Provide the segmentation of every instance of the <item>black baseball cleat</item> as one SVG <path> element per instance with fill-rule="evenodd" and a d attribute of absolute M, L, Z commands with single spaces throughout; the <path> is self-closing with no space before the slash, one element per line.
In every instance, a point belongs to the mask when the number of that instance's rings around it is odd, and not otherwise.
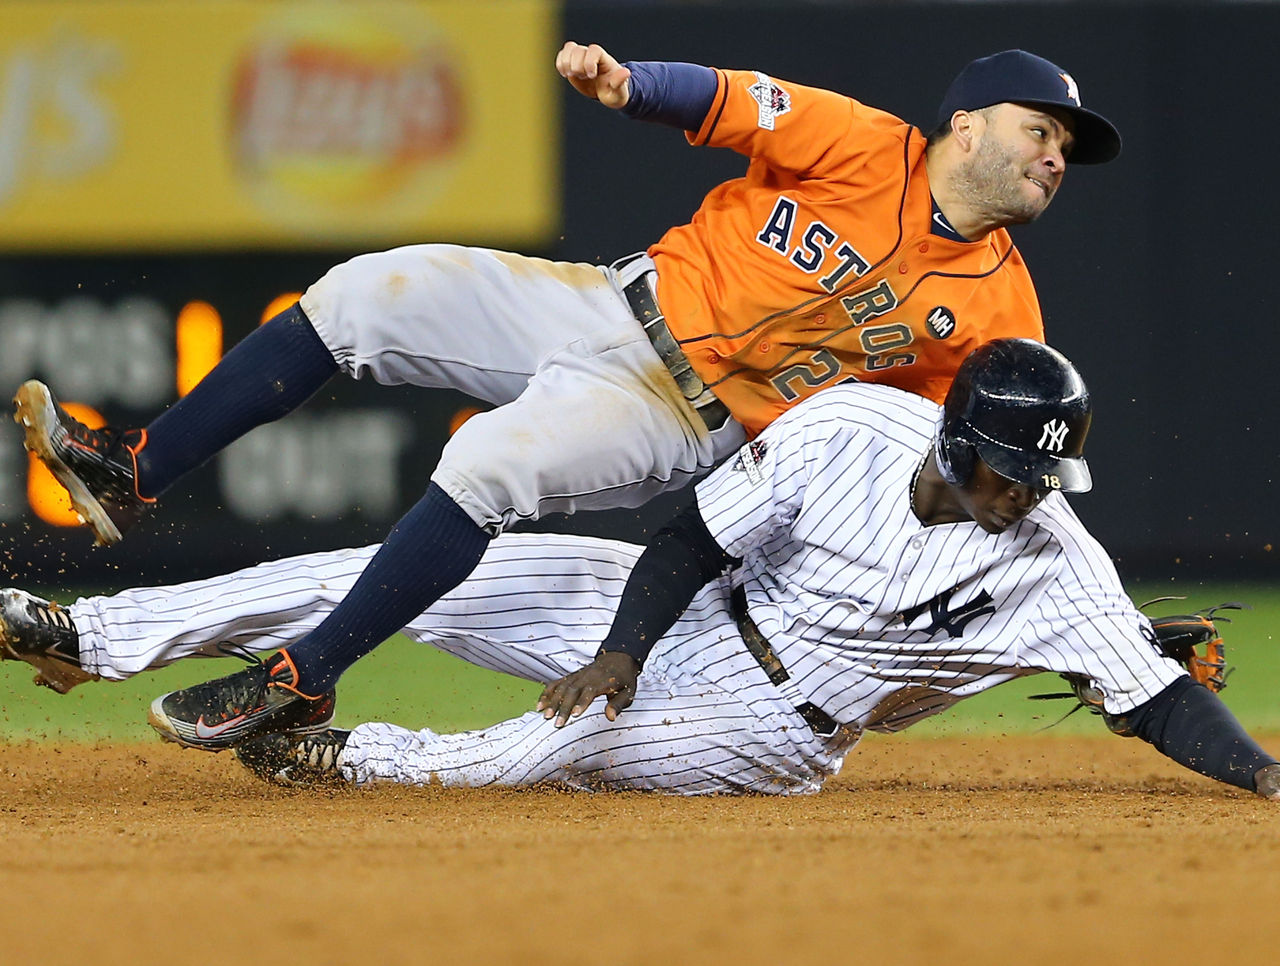
<path fill-rule="evenodd" d="M 148 721 L 165 739 L 193 748 L 221 751 L 262 735 L 280 733 L 296 735 L 322 731 L 332 720 L 337 695 L 332 689 L 317 697 L 305 696 L 294 687 L 296 675 L 292 664 L 284 653 L 277 653 L 265 663 L 252 658 L 252 666 L 227 676 L 160 696 L 150 706 Z"/>
<path fill-rule="evenodd" d="M 270 734 L 253 739 L 237 746 L 234 753 L 239 762 L 260 778 L 271 783 L 295 786 L 309 786 L 345 784 L 349 780 L 342 774 L 339 760 L 350 731 L 329 728 L 312 734 L 300 735 Z"/>
<path fill-rule="evenodd" d="M 84 671 L 80 665 L 78 633 L 68 611 L 57 604 L 13 588 L 0 590 L 0 659 L 23 660 L 37 669 L 35 682 L 63 694 L 84 681 L 96 680 L 97 676 Z"/>
<path fill-rule="evenodd" d="M 155 502 L 154 498 L 144 498 L 138 493 L 136 455 L 146 443 L 146 430 L 91 429 L 63 410 L 47 386 L 32 379 L 21 386 L 14 397 L 15 419 L 23 428 L 26 448 L 40 459 L 69 494 L 72 505 L 83 520 L 92 528 L 98 545 L 114 544 Z"/>

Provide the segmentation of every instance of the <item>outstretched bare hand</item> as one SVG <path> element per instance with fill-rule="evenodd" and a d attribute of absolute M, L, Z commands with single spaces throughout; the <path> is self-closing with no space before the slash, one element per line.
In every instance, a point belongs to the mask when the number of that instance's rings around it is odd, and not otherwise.
<path fill-rule="evenodd" d="M 555 728 L 563 727 L 571 717 L 581 715 L 598 696 L 609 696 L 604 712 L 609 721 L 616 720 L 618 714 L 630 705 L 635 695 L 640 666 L 634 658 L 627 654 L 618 652 L 606 652 L 600 654 L 588 665 L 547 685 L 535 708 L 548 720 L 555 718 Z"/>
<path fill-rule="evenodd" d="M 614 109 L 622 108 L 630 98 L 630 70 L 624 67 L 603 48 L 595 44 L 585 46 L 569 40 L 556 55 L 556 70 L 571 83 L 574 88 L 584 95 Z"/>

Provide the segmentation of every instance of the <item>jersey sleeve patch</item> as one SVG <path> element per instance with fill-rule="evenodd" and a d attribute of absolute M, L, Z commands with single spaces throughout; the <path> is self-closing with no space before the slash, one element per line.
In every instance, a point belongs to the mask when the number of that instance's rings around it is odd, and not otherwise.
<path fill-rule="evenodd" d="M 758 128 L 774 131 L 776 118 L 791 111 L 791 96 L 766 75 L 758 71 L 753 71 L 757 81 L 747 89 L 758 105 Z"/>
<path fill-rule="evenodd" d="M 752 485 L 759 485 L 764 479 L 764 474 L 759 466 L 767 450 L 767 444 L 759 439 L 745 444 L 740 450 L 737 458 L 731 468 L 736 472 L 744 472 Z"/>

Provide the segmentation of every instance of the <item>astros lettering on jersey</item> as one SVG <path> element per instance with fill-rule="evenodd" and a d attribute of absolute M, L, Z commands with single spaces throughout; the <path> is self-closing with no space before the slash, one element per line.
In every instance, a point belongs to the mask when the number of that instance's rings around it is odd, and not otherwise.
<path fill-rule="evenodd" d="M 845 378 L 886 383 L 941 402 L 960 362 L 979 344 L 998 337 L 1045 338 L 1039 304 L 1026 266 L 1004 228 L 976 242 L 964 242 L 932 232 L 933 204 L 925 169 L 925 135 L 900 119 L 840 94 L 772 79 L 755 71 L 716 70 L 719 89 L 700 131 L 686 134 L 692 144 L 728 147 L 751 158 L 746 175 L 712 189 L 689 224 L 671 230 L 649 250 L 659 273 L 658 300 L 668 325 L 698 373 L 752 436 L 800 399 Z"/>

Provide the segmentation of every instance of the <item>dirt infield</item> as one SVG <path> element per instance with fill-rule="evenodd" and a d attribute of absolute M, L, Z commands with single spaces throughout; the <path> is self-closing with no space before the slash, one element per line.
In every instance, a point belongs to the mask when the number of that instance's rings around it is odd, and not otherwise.
<path fill-rule="evenodd" d="M 5 791 L 0 802 L 0 952 L 5 963 L 307 963 L 876 963 L 1224 963 L 1269 956 L 1280 939 L 1280 806 L 1185 773 L 1136 741 L 1102 738 L 868 739 L 821 795 L 800 799 L 693 799 L 530 790 L 381 789 L 332 792 L 277 789 L 256 782 L 231 759 L 157 744 L 99 747 L 28 744 L 0 746 Z"/>

